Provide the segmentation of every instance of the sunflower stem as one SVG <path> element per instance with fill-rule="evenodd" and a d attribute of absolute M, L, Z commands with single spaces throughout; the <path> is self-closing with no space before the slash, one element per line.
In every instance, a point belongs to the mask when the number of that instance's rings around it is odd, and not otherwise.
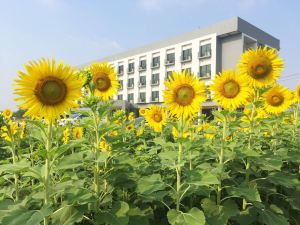
<path fill-rule="evenodd" d="M 50 201 L 50 182 L 49 184 L 50 178 L 50 164 L 49 153 L 51 149 L 52 145 L 52 121 L 49 121 L 47 132 L 46 149 L 45 169 L 45 175 L 44 182 L 45 190 L 44 205 L 48 205 Z M 44 225 L 48 225 L 49 223 L 49 217 L 45 217 L 44 220 Z"/>
<path fill-rule="evenodd" d="M 16 153 L 16 148 L 14 139 L 13 134 L 11 131 L 11 139 L 12 155 L 13 165 L 15 165 L 17 160 Z M 14 173 L 14 179 L 15 195 L 15 201 L 17 202 L 19 199 L 19 195 L 18 174 L 16 173 Z"/>
<path fill-rule="evenodd" d="M 97 197 L 95 207 L 95 211 L 98 212 L 99 206 L 99 194 L 100 190 L 99 181 L 99 172 L 100 168 L 98 160 L 99 156 L 99 139 L 98 124 L 97 115 L 95 111 L 92 111 L 94 122 L 95 136 L 96 140 L 95 151 L 94 150 L 95 156 L 94 154 L 95 160 L 94 177 L 94 190 L 96 194 Z"/>
<path fill-rule="evenodd" d="M 255 126 L 254 122 L 255 106 L 253 102 L 252 103 L 250 119 L 250 131 L 248 143 L 248 149 L 251 150 L 252 146 L 252 135 L 254 124 Z M 245 182 L 248 187 L 249 185 L 250 171 L 251 165 L 249 160 L 247 159 L 246 158 L 246 162 L 245 171 L 246 169 L 245 178 Z M 247 202 L 245 198 L 243 198 L 242 207 L 243 210 L 245 210 L 247 206 Z M 258 94 L 257 95 L 258 97 Z"/>
<path fill-rule="evenodd" d="M 220 150 L 219 159 L 219 163 L 221 167 L 223 174 L 224 158 L 224 151 L 226 139 L 227 129 L 227 120 L 226 115 L 223 121 L 223 125 L 222 140 L 222 145 Z M 222 175 L 221 173 L 219 184 L 217 188 L 217 205 L 220 205 L 221 201 L 222 183 Z"/>
<path fill-rule="evenodd" d="M 181 141 L 181 139 L 178 144 L 178 156 L 177 160 L 176 175 L 177 180 L 176 185 L 176 210 L 179 211 L 180 209 L 180 198 L 181 180 L 181 163 L 183 147 Z M 180 121 L 179 138 L 182 138 L 183 132 L 183 124 L 184 120 L 182 115 Z"/>

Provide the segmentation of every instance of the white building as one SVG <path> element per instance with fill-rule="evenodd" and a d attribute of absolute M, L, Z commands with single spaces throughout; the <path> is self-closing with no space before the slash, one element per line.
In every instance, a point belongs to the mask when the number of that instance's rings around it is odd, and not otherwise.
<path fill-rule="evenodd" d="M 226 21 L 203 28 L 171 38 L 153 43 L 145 46 L 103 58 L 98 61 L 107 61 L 116 68 L 121 87 L 115 99 L 128 101 L 138 107 L 153 103 L 158 104 L 163 102 L 164 80 L 171 76 L 172 71 L 180 71 L 185 69 L 190 71 L 209 84 L 216 74 L 224 69 L 228 69 L 235 68 L 240 56 L 246 49 L 264 45 L 279 49 L 279 40 L 238 17 Z M 202 105 L 205 108 L 214 106 L 212 102 L 208 101 Z"/>

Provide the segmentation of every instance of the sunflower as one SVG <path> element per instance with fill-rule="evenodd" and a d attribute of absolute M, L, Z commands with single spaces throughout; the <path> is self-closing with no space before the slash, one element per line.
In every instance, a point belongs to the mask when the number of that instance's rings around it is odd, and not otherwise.
<path fill-rule="evenodd" d="M 264 109 L 265 109 L 267 113 L 275 114 L 279 114 L 287 110 L 292 103 L 292 98 L 293 96 L 290 90 L 278 84 L 273 87 L 263 94 L 264 104 Z"/>
<path fill-rule="evenodd" d="M 140 127 L 142 128 L 138 128 L 136 133 L 137 137 L 139 137 L 143 135 L 144 133 L 144 128 Z"/>
<path fill-rule="evenodd" d="M 170 80 L 166 80 L 165 83 L 166 90 L 164 90 L 164 101 L 166 105 L 171 117 L 174 116 L 178 118 L 182 117 L 186 119 L 190 118 L 200 111 L 201 107 L 200 103 L 206 100 L 205 88 L 205 84 L 192 74 L 187 74 L 184 70 L 181 74 L 174 71 L 173 74 L 173 78 L 170 78 Z"/>
<path fill-rule="evenodd" d="M 295 91 L 294 90 L 294 94 L 295 102 L 300 102 L 300 85 L 299 83 Z"/>
<path fill-rule="evenodd" d="M 251 90 L 247 83 L 243 77 L 237 75 L 235 71 L 231 70 L 227 70 L 229 71 L 224 71 L 217 76 L 210 87 L 212 92 L 213 92 L 213 99 L 225 108 L 225 109 L 234 110 L 242 105 L 247 103 L 247 100 L 249 97 Z"/>
<path fill-rule="evenodd" d="M 116 137 L 118 134 L 119 133 L 115 130 L 111 131 L 108 133 L 108 136 L 112 137 Z"/>
<path fill-rule="evenodd" d="M 23 109 L 27 110 L 24 116 L 28 116 L 35 118 L 43 115 L 46 121 L 52 121 L 60 118 L 61 115 L 69 112 L 73 108 L 78 107 L 78 103 L 76 101 L 80 99 L 81 95 L 82 80 L 76 78 L 74 71 L 69 65 L 65 65 L 61 62 L 57 65 L 54 59 L 43 59 L 36 61 L 32 61 L 25 65 L 26 72 L 19 71 L 19 79 L 16 80 L 15 94 L 22 96 L 15 99 L 18 101 L 24 102 L 19 106 Z"/>
<path fill-rule="evenodd" d="M 111 153 L 111 145 L 104 139 L 103 138 L 100 142 L 99 146 L 101 151 L 103 152 L 107 152 L 109 157 Z"/>
<path fill-rule="evenodd" d="M 127 118 L 129 122 L 130 121 L 133 121 L 135 118 L 135 114 L 132 112 L 130 112 Z"/>
<path fill-rule="evenodd" d="M 119 82 L 113 67 L 107 63 L 95 63 L 90 66 L 90 70 L 92 74 L 92 81 L 95 86 L 95 90 L 94 94 L 95 96 L 99 96 L 102 100 L 106 102 L 110 100 L 117 92 L 119 87 Z"/>
<path fill-rule="evenodd" d="M 151 128 L 156 132 L 161 132 L 162 130 L 163 125 L 165 125 L 166 121 L 166 115 L 165 110 L 161 107 L 153 105 L 151 106 L 150 106 L 146 113 L 145 118 Z"/>
<path fill-rule="evenodd" d="M 21 125 L 20 138 L 21 139 L 23 139 L 25 136 L 26 125 L 27 125 L 25 121 L 22 121 Z"/>
<path fill-rule="evenodd" d="M 69 128 L 66 128 L 63 132 L 63 140 L 64 144 L 67 144 L 69 141 L 70 133 Z"/>
<path fill-rule="evenodd" d="M 134 130 L 134 125 L 133 124 L 129 124 L 126 128 L 126 131 L 130 131 Z"/>
<path fill-rule="evenodd" d="M 281 72 L 283 68 L 283 63 L 282 59 L 278 57 L 278 53 L 276 49 L 271 49 L 267 47 L 262 48 L 260 47 L 256 49 L 250 49 L 245 52 L 241 57 L 239 64 L 238 63 L 239 72 L 246 77 L 251 85 L 255 87 L 264 87 L 272 84 L 278 79 Z"/>
<path fill-rule="evenodd" d="M 175 128 L 177 127 L 172 127 L 172 134 L 174 138 L 178 138 L 180 135 L 179 131 Z M 186 138 L 190 136 L 191 136 L 191 132 L 187 131 L 182 134 L 182 138 Z"/>
<path fill-rule="evenodd" d="M 11 118 L 13 114 L 12 110 L 7 108 L 8 109 L 4 109 L 3 114 L 4 118 L 9 119 Z"/>
<path fill-rule="evenodd" d="M 145 116 L 145 115 L 147 111 L 147 109 L 145 108 L 141 108 L 139 109 L 139 113 L 141 116 Z"/>
<path fill-rule="evenodd" d="M 73 130 L 73 137 L 77 140 L 82 138 L 83 136 L 83 127 L 75 127 Z"/>

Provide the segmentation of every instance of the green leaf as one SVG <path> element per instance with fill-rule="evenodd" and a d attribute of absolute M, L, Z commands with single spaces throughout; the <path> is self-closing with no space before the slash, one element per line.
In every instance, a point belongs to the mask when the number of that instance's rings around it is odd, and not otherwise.
<path fill-rule="evenodd" d="M 168 211 L 167 216 L 168 220 L 171 225 L 204 225 L 205 223 L 205 217 L 203 213 L 200 209 L 193 207 L 189 212 L 185 213 L 172 209 Z"/>
<path fill-rule="evenodd" d="M 261 202 L 260 195 L 256 187 L 238 186 L 240 187 L 230 187 L 226 189 L 229 194 L 233 196 L 246 198 L 249 201 L 256 201 Z"/>
<path fill-rule="evenodd" d="M 44 207 L 40 210 L 29 210 L 25 208 L 18 208 L 13 210 L 9 212 L 7 212 L 7 215 L 3 218 L 2 223 L 2 224 L 9 225 L 39 225 L 40 223 L 45 217 L 50 215 L 52 211 L 49 207 Z"/>
<path fill-rule="evenodd" d="M 300 183 L 296 175 L 289 174 L 282 172 L 276 172 L 278 173 L 273 173 L 269 175 L 267 179 L 272 183 L 276 185 L 281 185 L 288 188 L 294 188 L 299 187 Z"/>
<path fill-rule="evenodd" d="M 144 209 L 143 210 L 137 207 L 133 208 L 130 208 L 129 213 L 128 211 L 129 220 L 129 224 L 127 225 L 150 225 L 149 220 L 150 219 L 153 217 L 153 212 L 151 208 L 151 207 Z"/>
<path fill-rule="evenodd" d="M 127 225 L 129 221 L 129 218 L 127 214 L 129 210 L 129 207 L 127 203 L 125 202 L 120 201 L 116 203 L 110 211 L 105 212 L 101 212 L 95 215 L 95 217 L 97 224 L 106 224 L 104 223 L 111 225 Z"/>
<path fill-rule="evenodd" d="M 153 174 L 149 176 L 144 176 L 139 179 L 137 183 L 137 185 L 136 192 L 142 195 L 150 195 L 155 192 L 160 191 L 165 189 L 165 185 L 161 178 L 161 175 L 159 174 Z"/>
<path fill-rule="evenodd" d="M 73 169 L 78 167 L 82 167 L 83 157 L 84 152 L 78 152 L 70 155 L 66 156 L 60 160 L 60 161 L 56 168 L 58 170 Z"/>
<path fill-rule="evenodd" d="M 25 159 L 20 161 L 13 164 L 5 164 L 0 166 L 0 175 L 3 172 L 15 173 L 23 171 L 29 168 L 30 166 L 30 162 L 25 160 Z"/>
<path fill-rule="evenodd" d="M 222 205 L 217 206 L 216 203 L 211 200 L 207 198 L 206 198 L 202 200 L 201 205 L 204 211 L 208 224 L 215 225 L 226 225 L 229 219 L 239 213 L 239 211 L 238 207 L 234 201 L 228 200 Z"/>
<path fill-rule="evenodd" d="M 73 225 L 77 222 L 80 222 L 84 213 L 84 209 L 83 211 L 82 208 L 71 206 L 73 205 L 66 205 L 54 212 L 51 217 L 52 219 L 52 223 L 56 225 Z"/>
<path fill-rule="evenodd" d="M 198 186 L 206 186 L 210 185 L 219 184 L 219 180 L 218 180 L 217 176 L 209 171 L 205 170 L 200 170 L 202 171 L 193 171 L 190 173 L 188 175 L 187 183 L 190 184 L 192 184 Z"/>

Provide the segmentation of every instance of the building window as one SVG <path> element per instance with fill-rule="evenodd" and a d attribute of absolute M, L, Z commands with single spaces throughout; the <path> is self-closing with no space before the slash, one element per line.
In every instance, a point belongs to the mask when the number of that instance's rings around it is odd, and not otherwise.
<path fill-rule="evenodd" d="M 152 58 L 152 62 L 151 66 L 152 68 L 156 68 L 160 66 L 160 56 L 156 56 L 158 57 L 154 57 Z"/>
<path fill-rule="evenodd" d="M 166 81 L 167 80 L 173 79 L 173 76 L 172 71 L 167 71 L 166 77 Z"/>
<path fill-rule="evenodd" d="M 139 86 L 142 87 L 146 86 L 146 76 L 140 76 L 139 81 Z"/>
<path fill-rule="evenodd" d="M 130 78 L 128 79 L 128 83 L 127 87 L 130 88 L 134 88 L 134 78 Z"/>
<path fill-rule="evenodd" d="M 128 64 L 128 73 L 133 73 L 134 71 L 134 62 L 132 62 Z"/>
<path fill-rule="evenodd" d="M 186 68 L 182 69 L 182 72 L 184 72 L 185 70 L 186 74 L 191 74 L 192 73 L 191 68 Z"/>
<path fill-rule="evenodd" d="M 175 53 L 170 53 L 166 55 L 166 59 L 165 64 L 168 65 L 173 65 L 175 62 Z"/>
<path fill-rule="evenodd" d="M 119 80 L 119 90 L 123 90 L 123 80 Z"/>
<path fill-rule="evenodd" d="M 159 91 L 152 91 L 151 96 L 151 101 L 154 102 L 159 102 Z"/>
<path fill-rule="evenodd" d="M 211 44 L 207 44 L 200 46 L 199 57 L 200 58 L 206 57 L 210 57 L 211 55 Z"/>
<path fill-rule="evenodd" d="M 183 62 L 187 62 L 192 60 L 192 50 L 191 48 L 189 49 L 183 50 L 182 52 L 181 61 Z"/>
<path fill-rule="evenodd" d="M 199 76 L 202 78 L 210 78 L 211 74 L 211 66 L 209 63 L 208 65 L 200 66 L 200 71 Z"/>
<path fill-rule="evenodd" d="M 117 100 L 123 100 L 123 96 L 124 95 L 120 94 L 117 96 Z"/>
<path fill-rule="evenodd" d="M 146 60 L 140 60 L 139 65 L 139 71 L 143 71 L 146 70 Z"/>
<path fill-rule="evenodd" d="M 124 65 L 119 65 L 118 68 L 118 72 L 117 70 L 118 75 L 122 75 L 124 72 Z"/>
<path fill-rule="evenodd" d="M 135 94 L 132 93 L 128 94 L 128 96 L 127 100 L 128 98 L 128 102 L 133 103 L 134 101 L 134 95 Z"/>
<path fill-rule="evenodd" d="M 139 102 L 141 103 L 145 103 L 146 101 L 146 93 L 145 92 L 141 92 L 140 94 L 139 92 Z"/>
<path fill-rule="evenodd" d="M 155 73 L 157 74 L 152 74 L 151 83 L 151 85 L 159 85 L 159 73 Z"/>

